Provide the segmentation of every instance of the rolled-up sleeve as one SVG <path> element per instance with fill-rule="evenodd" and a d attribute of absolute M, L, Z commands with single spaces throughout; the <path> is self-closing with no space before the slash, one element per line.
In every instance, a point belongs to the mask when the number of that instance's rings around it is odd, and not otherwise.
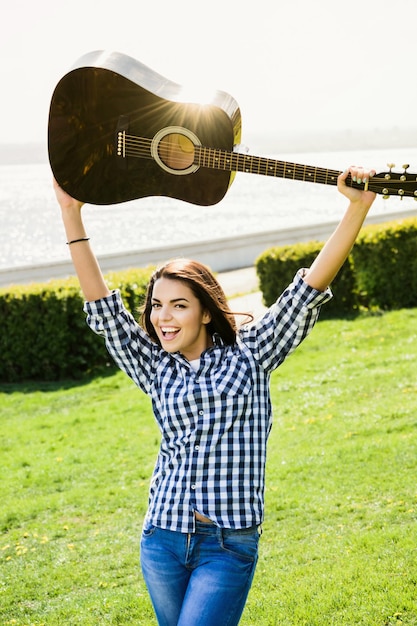
<path fill-rule="evenodd" d="M 284 360 L 308 335 L 318 319 L 321 306 L 333 297 L 330 288 L 323 292 L 316 290 L 303 280 L 305 270 L 300 270 L 296 275 L 293 281 L 275 302 L 259 320 L 252 325 L 244 327 L 241 331 L 241 338 L 248 346 L 267 372 L 277 368 Z"/>
<path fill-rule="evenodd" d="M 108 296 L 97 301 L 85 302 L 84 309 L 88 326 L 97 334 L 104 337 L 107 350 L 120 369 L 127 373 L 138 386 L 147 393 L 149 389 L 149 380 L 154 367 L 156 354 L 159 348 L 148 336 L 124 305 L 119 291 L 115 290 Z"/>

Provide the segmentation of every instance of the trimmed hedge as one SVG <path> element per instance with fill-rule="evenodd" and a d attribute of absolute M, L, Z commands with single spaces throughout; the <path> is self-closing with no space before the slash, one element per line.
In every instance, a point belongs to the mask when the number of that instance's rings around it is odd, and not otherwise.
<path fill-rule="evenodd" d="M 410 218 L 376 225 L 370 225 L 363 228 L 347 260 L 332 285 L 334 298 L 322 308 L 321 318 L 339 317 L 355 314 L 362 308 L 383 310 L 413 307 L 417 306 L 417 218 Z M 291 281 L 299 267 L 309 267 L 323 246 L 323 242 L 309 242 L 289 246 L 270 248 L 260 255 L 256 261 L 256 267 L 264 302 L 267 306 L 271 305 Z"/>
<path fill-rule="evenodd" d="M 364 302 L 368 308 L 379 308 L 385 310 L 390 310 L 402 308 L 411 308 L 417 306 L 417 219 L 410 218 L 395 222 L 368 226 L 364 229 L 352 251 L 352 257 L 355 271 L 356 287 L 360 301 Z"/>
<path fill-rule="evenodd" d="M 110 363 L 109 357 L 102 338 L 96 335 L 87 327 L 82 309 L 83 299 L 76 278 L 0 289 L 0 316 L 2 326 L 0 336 L 0 381 L 9 383 L 32 380 L 49 381 L 67 378 L 78 378 Z M 134 314 L 143 303 L 152 268 L 148 268 L 115 273 L 105 275 L 110 289 L 119 288 L 127 308 Z"/>
<path fill-rule="evenodd" d="M 272 248 L 260 255 L 256 261 L 256 269 L 263 298 L 264 304 L 268 306 L 272 305 L 283 291 L 291 282 L 299 268 L 309 268 L 323 246 L 322 242 L 313 241 L 294 245 Z M 351 312 L 356 310 L 358 306 L 354 291 L 354 281 L 353 270 L 350 257 L 348 258 L 332 285 L 332 291 L 336 297 L 329 301 L 321 310 L 321 319 L 346 315 L 347 311 Z"/>

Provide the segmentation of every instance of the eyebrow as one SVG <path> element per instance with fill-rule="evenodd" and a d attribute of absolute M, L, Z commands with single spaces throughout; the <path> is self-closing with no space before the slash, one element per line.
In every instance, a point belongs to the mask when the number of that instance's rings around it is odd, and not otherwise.
<path fill-rule="evenodd" d="M 189 302 L 190 301 L 186 298 L 182 297 L 180 298 L 176 298 L 169 301 L 171 303 L 175 303 L 181 301 Z M 155 302 L 159 303 L 161 302 L 158 298 L 152 297 L 152 301 Z"/>

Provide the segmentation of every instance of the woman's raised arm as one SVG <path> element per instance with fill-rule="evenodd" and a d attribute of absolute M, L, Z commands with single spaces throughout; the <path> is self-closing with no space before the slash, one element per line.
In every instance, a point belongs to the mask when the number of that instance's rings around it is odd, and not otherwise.
<path fill-rule="evenodd" d="M 57 199 L 61 209 L 62 217 L 72 259 L 80 284 L 85 299 L 89 301 L 97 300 L 110 294 L 110 292 L 106 284 L 97 260 L 91 248 L 85 229 L 82 218 L 81 211 L 83 204 L 69 196 L 54 179 L 54 188 Z"/>
<path fill-rule="evenodd" d="M 338 190 L 349 199 L 350 203 L 344 216 L 334 232 L 324 246 L 303 278 L 307 283 L 318 290 L 323 291 L 330 285 L 348 256 L 358 235 L 367 214 L 375 198 L 375 193 L 350 187 L 344 183 L 349 173 L 354 181 L 365 183 L 375 174 L 375 170 L 370 170 L 359 167 L 352 166 L 338 177 Z"/>

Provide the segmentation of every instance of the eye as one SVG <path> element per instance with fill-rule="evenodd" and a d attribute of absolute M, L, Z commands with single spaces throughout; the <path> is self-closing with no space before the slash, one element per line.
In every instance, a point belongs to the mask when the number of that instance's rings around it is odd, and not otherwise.
<path fill-rule="evenodd" d="M 177 303 L 175 306 L 175 308 L 184 309 L 187 307 L 183 304 Z"/>
<path fill-rule="evenodd" d="M 160 303 L 154 302 L 152 303 L 151 304 L 151 308 L 154 309 L 160 308 L 161 304 L 160 306 Z"/>

